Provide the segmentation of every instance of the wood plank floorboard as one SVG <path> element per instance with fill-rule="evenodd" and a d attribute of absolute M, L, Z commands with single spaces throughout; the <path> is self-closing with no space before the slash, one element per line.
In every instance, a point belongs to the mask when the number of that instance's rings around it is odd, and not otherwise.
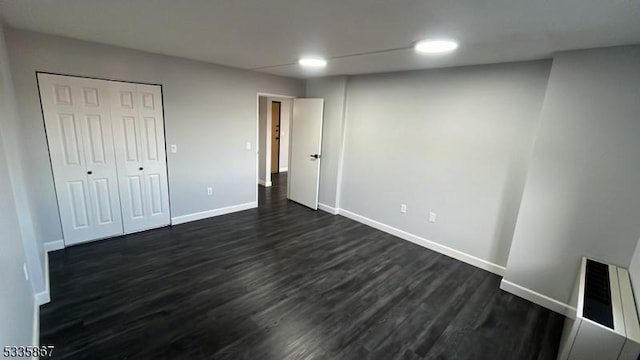
<path fill-rule="evenodd" d="M 203 220 L 85 244 L 50 253 L 51 303 L 40 308 L 41 344 L 54 345 L 54 359 L 354 359 L 555 359 L 563 323 L 562 316 L 500 290 L 498 276 L 342 217 L 308 209 L 286 199 L 286 173 L 275 175 L 272 188 L 259 188 L 259 208 Z"/>

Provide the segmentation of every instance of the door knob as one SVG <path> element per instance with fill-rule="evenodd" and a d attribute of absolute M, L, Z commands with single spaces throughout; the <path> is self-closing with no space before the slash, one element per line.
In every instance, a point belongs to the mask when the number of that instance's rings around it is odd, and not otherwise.
<path fill-rule="evenodd" d="M 143 167 L 139 167 L 139 170 L 142 171 L 143 169 Z"/>
<path fill-rule="evenodd" d="M 318 154 L 313 154 L 309 156 L 312 158 L 317 159 L 321 158 L 320 157 L 320 155 Z"/>

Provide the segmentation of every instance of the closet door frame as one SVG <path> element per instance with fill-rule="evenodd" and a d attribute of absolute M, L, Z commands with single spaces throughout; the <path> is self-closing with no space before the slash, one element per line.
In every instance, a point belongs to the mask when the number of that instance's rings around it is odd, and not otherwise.
<path fill-rule="evenodd" d="M 40 92 L 39 75 L 50 75 L 82 79 L 97 80 L 115 83 L 122 83 L 135 85 L 154 86 L 159 88 L 159 93 L 161 104 L 162 105 L 160 110 L 163 121 L 163 127 L 159 129 L 164 140 L 163 144 L 164 160 L 164 175 L 166 178 L 166 203 L 168 207 L 169 222 L 165 224 L 135 231 L 131 231 L 127 232 L 124 228 L 124 219 L 122 216 L 122 211 L 120 211 L 120 216 L 123 227 L 123 233 L 114 235 L 115 236 L 140 231 L 148 230 L 157 227 L 171 225 L 171 218 L 170 189 L 168 171 L 168 161 L 166 143 L 166 129 L 164 109 L 164 93 L 163 85 L 159 83 L 136 82 L 132 81 L 108 78 L 59 73 L 44 71 L 35 71 L 36 85 L 41 106 L 41 112 L 49 156 L 52 169 L 52 175 L 56 190 L 56 201 L 59 211 L 61 210 L 57 192 L 57 182 L 53 168 L 53 162 L 51 158 L 51 150 L 49 147 L 49 135 L 47 131 L 44 109 L 42 105 L 42 100 Z M 67 241 L 63 231 L 64 240 L 66 246 L 103 239 L 105 237 L 100 237 L 82 241 Z M 115 137 L 115 130 L 113 126 L 113 116 L 111 116 L 111 123 L 112 127 L 111 131 L 113 138 L 112 144 L 114 148 L 114 156 L 117 152 Z M 119 205 L 123 207 L 122 196 L 118 184 L 118 189 Z M 118 172 L 118 180 L 120 180 L 120 170 L 116 160 L 116 168 Z M 111 85 L 108 91 L 110 97 L 114 96 Z M 63 221 L 62 216 L 59 212 L 61 226 Z"/>

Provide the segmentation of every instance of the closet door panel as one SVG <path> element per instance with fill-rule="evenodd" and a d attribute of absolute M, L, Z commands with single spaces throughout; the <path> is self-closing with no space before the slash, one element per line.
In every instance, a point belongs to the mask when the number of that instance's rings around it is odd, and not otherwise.
<path fill-rule="evenodd" d="M 136 100 L 136 84 L 113 82 L 110 84 L 111 94 L 111 112 L 113 120 L 114 141 L 119 180 L 119 188 L 122 205 L 122 214 L 125 233 L 129 233 L 149 229 L 147 218 L 149 213 L 146 209 L 148 201 L 145 191 L 141 135 L 141 126 L 138 113 L 139 105 Z"/>
<path fill-rule="evenodd" d="M 69 207 L 70 213 L 71 229 L 76 231 L 91 230 L 90 227 L 89 200 L 87 194 L 87 182 L 82 180 L 72 180 L 66 182 L 67 190 L 65 195 L 61 200 L 66 200 Z"/>
<path fill-rule="evenodd" d="M 111 130 L 109 103 L 103 100 L 109 96 L 107 86 L 96 80 L 46 74 L 38 74 L 40 92 L 51 161 L 65 243 L 68 245 L 121 234 L 123 230 L 117 186 L 117 176 Z"/>
<path fill-rule="evenodd" d="M 166 157 L 161 91 L 159 86 L 137 84 L 137 101 L 140 117 L 140 134 L 142 146 L 142 159 L 144 170 L 144 179 L 146 195 L 148 200 L 145 205 L 150 227 L 158 227 L 170 224 L 170 219 Z"/>
<path fill-rule="evenodd" d="M 48 106 L 43 100 L 43 107 L 47 108 L 49 117 L 55 117 L 54 121 L 47 121 L 47 135 L 49 139 L 51 162 L 55 176 L 54 183 L 58 197 L 58 202 L 65 243 L 70 244 L 87 241 L 93 239 L 92 219 L 90 213 L 90 203 L 86 165 L 81 125 L 78 112 L 71 108 L 58 109 Z"/>
<path fill-rule="evenodd" d="M 89 172 L 88 183 L 95 226 L 94 233 L 94 238 L 105 238 L 123 233 L 123 228 L 119 195 L 117 170 L 115 158 L 110 107 L 109 101 L 110 91 L 107 81 L 90 79 L 80 79 L 81 85 L 81 100 L 84 106 L 83 122 L 85 157 Z"/>
<path fill-rule="evenodd" d="M 143 186 L 143 181 L 142 176 L 139 175 L 127 176 L 127 191 L 129 203 L 130 208 L 129 209 L 132 219 L 144 219 L 145 216 L 143 202 L 144 195 Z"/>

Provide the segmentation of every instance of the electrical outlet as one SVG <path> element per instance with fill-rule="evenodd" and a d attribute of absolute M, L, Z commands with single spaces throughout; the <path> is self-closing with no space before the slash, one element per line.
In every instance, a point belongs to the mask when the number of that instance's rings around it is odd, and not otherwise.
<path fill-rule="evenodd" d="M 437 213 L 433 212 L 429 212 L 429 216 L 428 221 L 431 223 L 435 223 L 436 221 Z"/>
<path fill-rule="evenodd" d="M 406 204 L 401 204 L 400 211 L 401 213 L 405 213 L 407 212 L 407 208 Z"/>
<path fill-rule="evenodd" d="M 28 270 L 27 265 L 26 263 L 23 263 L 23 269 L 25 278 L 28 282 L 29 278 L 29 274 Z"/>
<path fill-rule="evenodd" d="M 177 146 L 176 144 L 172 144 L 171 146 L 170 144 L 170 149 L 171 153 L 177 153 Z"/>
<path fill-rule="evenodd" d="M 209 196 L 213 194 L 213 190 L 212 187 L 208 187 L 207 189 L 207 193 Z"/>

